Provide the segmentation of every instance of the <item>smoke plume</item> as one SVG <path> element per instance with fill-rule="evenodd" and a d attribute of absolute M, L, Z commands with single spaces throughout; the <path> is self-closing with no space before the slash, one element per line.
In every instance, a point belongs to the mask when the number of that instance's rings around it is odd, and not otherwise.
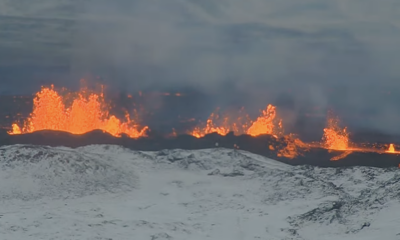
<path fill-rule="evenodd" d="M 338 0 L 330 1 L 308 0 L 297 3 L 279 0 L 267 1 L 257 0 L 241 1 L 237 0 L 203 1 L 186 0 L 154 1 L 143 0 L 83 1 L 60 0 L 56 1 L 41 0 L 32 8 L 20 6 L 30 6 L 27 1 L 13 1 L 2 2 L 0 16 L 28 17 L 46 26 L 36 31 L 47 33 L 47 37 L 32 33 L 32 37 L 26 36 L 24 41 L 33 41 L 35 48 L 24 48 L 25 55 L 30 51 L 31 65 L 39 59 L 44 59 L 47 65 L 57 65 L 68 66 L 69 80 L 63 80 L 66 86 L 71 85 L 71 79 L 78 79 L 87 74 L 102 76 L 106 84 L 120 90 L 131 92 L 142 90 L 161 90 L 169 91 L 191 89 L 213 96 L 206 100 L 220 106 L 243 105 L 254 115 L 268 103 L 277 104 L 289 125 L 299 121 L 299 115 L 316 106 L 321 113 L 333 108 L 349 124 L 388 131 L 396 131 L 397 119 L 400 115 L 395 92 L 400 90 L 400 82 L 395 78 L 399 75 L 400 51 L 397 45 L 400 37 L 400 31 L 395 23 L 399 21 L 395 8 L 399 1 L 389 0 L 379 4 L 375 1 L 350 1 Z M 51 40 L 59 44 L 46 48 Z M 14 49 L 23 49 L 18 44 L 14 41 Z M 37 51 L 40 44 L 42 51 Z"/>

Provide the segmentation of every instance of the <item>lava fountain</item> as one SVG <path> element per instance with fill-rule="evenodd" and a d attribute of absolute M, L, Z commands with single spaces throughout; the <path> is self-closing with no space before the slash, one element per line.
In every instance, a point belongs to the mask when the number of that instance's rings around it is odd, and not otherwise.
<path fill-rule="evenodd" d="M 89 91 L 87 88 L 82 88 L 78 93 L 70 93 L 63 96 L 52 87 L 43 87 L 35 96 L 33 102 L 33 110 L 29 117 L 24 122 L 21 126 L 15 123 L 13 124 L 9 134 L 20 134 L 29 133 L 42 130 L 55 130 L 69 132 L 73 134 L 83 134 L 90 131 L 98 129 L 117 137 L 125 134 L 132 138 L 138 138 L 146 135 L 147 126 L 141 127 L 134 121 L 127 112 L 125 116 L 125 121 L 122 121 L 115 116 L 110 114 L 109 110 L 109 106 L 105 101 L 103 92 L 97 93 Z M 70 106 L 65 105 L 69 100 L 72 100 Z"/>
<path fill-rule="evenodd" d="M 323 142 L 324 147 L 328 149 L 335 150 L 348 150 L 349 146 L 349 135 L 346 127 L 342 129 L 339 125 L 339 119 L 337 118 L 331 117 L 333 118 L 328 118 L 326 128 L 324 128 L 324 132 L 322 140 Z"/>
<path fill-rule="evenodd" d="M 332 161 L 342 159 L 354 152 L 372 152 L 382 154 L 400 154 L 395 148 L 399 148 L 393 144 L 389 145 L 351 142 L 346 127 L 342 128 L 337 117 L 328 116 L 327 123 L 323 133 L 322 141 L 311 143 L 302 142 L 295 134 L 285 134 L 282 124 L 282 120 L 278 116 L 276 107 L 272 105 L 267 105 L 256 119 L 252 119 L 245 113 L 243 107 L 239 112 L 235 111 L 230 114 L 219 114 L 219 110 L 211 114 L 205 123 L 187 132 L 193 136 L 199 138 L 211 133 L 215 133 L 224 136 L 231 132 L 237 135 L 245 134 L 255 137 L 262 135 L 269 135 L 274 137 L 259 139 L 268 139 L 260 147 L 275 152 L 277 157 L 289 159 L 293 159 L 306 154 L 312 154 L 313 149 L 323 148 L 336 155 L 331 157 Z M 146 137 L 149 126 L 141 126 L 137 117 L 132 118 L 128 112 L 123 119 L 109 113 L 111 108 L 105 100 L 103 91 L 91 91 L 85 87 L 76 92 L 57 91 L 52 87 L 44 87 L 34 96 L 32 113 L 21 124 L 13 123 L 12 128 L 8 133 L 11 135 L 24 134 L 42 130 L 51 130 L 68 132 L 74 134 L 82 134 L 95 130 L 101 130 L 117 137 L 124 135 L 134 138 Z M 167 137 L 176 137 L 178 133 L 174 132 Z M 183 94 L 173 94 L 178 97 Z M 234 148 L 240 148 L 235 143 Z M 169 94 L 162 94 L 169 97 Z"/>
<path fill-rule="evenodd" d="M 266 109 L 261 111 L 261 115 L 255 120 L 247 131 L 247 135 L 248 134 L 252 136 L 256 136 L 264 134 L 268 134 L 277 136 L 278 135 L 283 134 L 283 130 L 282 121 L 281 119 L 277 120 L 276 117 L 277 113 L 276 112 L 276 107 L 270 104 L 266 107 Z"/>
<path fill-rule="evenodd" d="M 400 151 L 397 151 L 395 145 L 393 144 L 389 144 L 389 146 L 387 150 L 384 152 L 386 153 L 399 154 L 400 152 Z"/>
<path fill-rule="evenodd" d="M 395 148 L 393 144 L 391 144 L 390 143 L 389 148 L 387 152 L 394 153 L 395 152 Z"/>
<path fill-rule="evenodd" d="M 233 132 L 237 135 L 243 134 L 247 134 L 253 136 L 257 136 L 265 134 L 272 135 L 276 137 L 283 134 L 282 120 L 277 119 L 276 107 L 272 105 L 268 105 L 263 111 L 262 109 L 260 116 L 254 121 L 250 120 L 249 116 L 245 113 L 243 109 L 239 112 L 239 116 L 232 117 L 225 114 L 225 115 L 221 117 L 218 110 L 211 114 L 207 120 L 205 126 L 198 126 L 193 130 L 189 132 L 189 134 L 198 138 L 199 138 L 211 133 L 217 133 L 220 135 L 224 136 L 230 132 Z"/>

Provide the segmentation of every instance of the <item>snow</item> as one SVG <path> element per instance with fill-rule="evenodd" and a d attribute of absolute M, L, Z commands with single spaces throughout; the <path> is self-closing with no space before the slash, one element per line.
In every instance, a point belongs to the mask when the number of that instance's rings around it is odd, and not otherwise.
<path fill-rule="evenodd" d="M 157 240 L 172 239 L 181 240 L 194 239 L 240 240 L 255 239 L 280 240 L 299 239 L 313 240 L 354 239 L 372 240 L 381 239 L 390 240 L 400 239 L 399 190 L 400 175 L 398 169 L 384 169 L 361 167 L 335 169 L 306 166 L 291 166 L 263 157 L 242 151 L 217 148 L 191 151 L 183 150 L 165 150 L 157 152 L 140 152 L 109 145 L 94 145 L 75 149 L 20 145 L 0 147 L 0 239 L 142 239 Z"/>

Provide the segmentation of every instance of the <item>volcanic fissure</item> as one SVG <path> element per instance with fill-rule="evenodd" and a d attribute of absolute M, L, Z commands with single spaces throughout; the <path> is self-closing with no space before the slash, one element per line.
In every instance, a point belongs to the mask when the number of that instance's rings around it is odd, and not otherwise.
<path fill-rule="evenodd" d="M 305 163 L 317 165 L 335 166 L 339 164 L 333 162 L 338 161 L 342 162 L 347 161 L 349 165 L 357 165 L 397 166 L 400 152 L 398 146 L 391 142 L 381 144 L 352 142 L 347 127 L 342 127 L 338 117 L 329 113 L 320 142 L 305 142 L 294 134 L 285 132 L 282 119 L 280 119 L 277 107 L 268 103 L 256 119 L 251 119 L 243 108 L 234 118 L 228 114 L 220 114 L 218 110 L 212 113 L 205 123 L 200 123 L 191 129 L 178 133 L 173 129 L 167 136 L 157 136 L 147 125 L 142 123 L 140 116 L 135 110 L 133 116 L 126 110 L 123 117 L 118 117 L 111 113 L 111 104 L 106 101 L 103 87 L 97 91 L 84 87 L 77 92 L 70 92 L 65 89 L 57 90 L 53 86 L 43 88 L 36 93 L 33 102 L 33 109 L 29 116 L 21 122 L 13 123 L 4 142 L 54 145 L 55 144 L 76 147 L 80 145 L 100 143 L 120 144 L 139 150 L 159 150 L 165 148 L 184 148 L 223 147 L 247 150 L 293 164 L 300 164 Z M 382 162 L 376 164 L 354 159 L 361 156 L 366 159 L 372 157 Z M 99 137 L 107 140 L 91 139 L 94 130 Z M 65 142 L 55 139 L 57 134 L 60 139 L 72 138 Z M 57 131 L 56 135 L 49 131 Z M 73 138 L 75 143 L 71 144 Z M 146 148 L 145 144 L 150 144 Z M 186 139 L 184 144 L 181 142 Z M 352 163 L 349 159 L 353 159 Z"/>

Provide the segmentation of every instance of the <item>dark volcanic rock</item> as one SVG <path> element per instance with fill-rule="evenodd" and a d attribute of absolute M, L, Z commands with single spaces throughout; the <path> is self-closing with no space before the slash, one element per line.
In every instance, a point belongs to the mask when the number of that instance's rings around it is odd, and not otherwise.
<path fill-rule="evenodd" d="M 232 149 L 240 149 L 271 158 L 292 165 L 311 165 L 323 167 L 339 167 L 362 166 L 387 167 L 397 167 L 400 162 L 400 158 L 398 154 L 388 154 L 357 152 L 352 153 L 340 160 L 331 162 L 331 158 L 341 153 L 320 148 L 313 148 L 302 155 L 294 159 L 290 159 L 282 157 L 277 157 L 277 152 L 269 149 L 269 145 L 279 146 L 279 140 L 269 135 L 265 135 L 254 137 L 247 135 L 234 136 L 232 133 L 225 136 L 221 136 L 217 134 L 210 134 L 198 139 L 189 135 L 179 135 L 173 138 L 166 138 L 153 133 L 149 137 L 145 138 L 134 139 L 124 136 L 118 138 L 98 130 L 80 135 L 74 135 L 66 132 L 54 131 L 40 131 L 28 134 L 18 135 L 9 135 L 6 133 L 0 133 L 0 145 L 26 144 L 52 146 L 64 146 L 74 148 L 88 145 L 99 144 L 106 144 L 119 145 L 133 150 L 150 151 L 157 151 L 165 149 L 184 149 L 188 150 L 214 148 L 218 147 Z"/>

